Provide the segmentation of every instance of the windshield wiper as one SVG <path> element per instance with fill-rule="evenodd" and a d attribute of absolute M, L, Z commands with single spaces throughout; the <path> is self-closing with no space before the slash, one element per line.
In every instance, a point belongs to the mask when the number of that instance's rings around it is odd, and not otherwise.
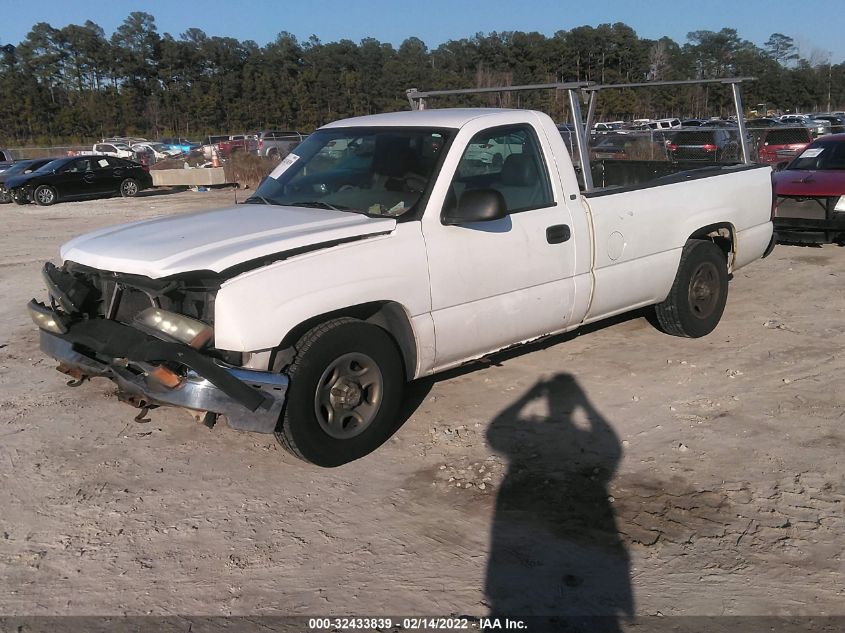
<path fill-rule="evenodd" d="M 275 204 L 271 202 L 266 198 L 255 194 L 245 200 L 242 204 L 251 204 L 262 203 L 267 205 L 271 205 Z"/>
<path fill-rule="evenodd" d="M 338 211 L 350 211 L 360 213 L 359 210 L 340 205 L 335 205 L 322 201 L 301 201 L 297 202 L 289 203 L 289 206 L 296 206 L 310 208 L 320 208 Z"/>

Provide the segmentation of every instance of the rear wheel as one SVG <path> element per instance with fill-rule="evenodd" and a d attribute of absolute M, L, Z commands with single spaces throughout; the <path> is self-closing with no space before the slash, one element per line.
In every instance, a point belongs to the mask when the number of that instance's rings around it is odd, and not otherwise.
<path fill-rule="evenodd" d="M 320 466 L 333 467 L 355 460 L 373 451 L 385 441 L 395 429 L 404 385 L 404 370 L 399 352 L 393 339 L 382 328 L 343 316 L 309 330 L 296 344 L 296 358 L 287 371 L 290 378 L 284 414 L 275 435 L 283 447 L 297 457 Z"/>
<path fill-rule="evenodd" d="M 57 194 L 55 189 L 48 185 L 39 185 L 34 192 L 34 198 L 37 204 L 41 206 L 49 206 L 53 204 L 57 201 Z"/>
<path fill-rule="evenodd" d="M 7 204 L 12 202 L 12 198 L 10 192 L 4 188 L 0 188 L 0 204 Z"/>
<path fill-rule="evenodd" d="M 661 327 L 667 334 L 695 338 L 705 336 L 714 330 L 721 318 L 726 303 L 728 291 L 728 278 L 726 257 L 723 251 L 715 244 L 708 240 L 689 240 L 683 250 L 675 280 L 666 300 L 655 306 L 656 316 Z"/>
<path fill-rule="evenodd" d="M 121 196 L 126 197 L 134 197 L 138 195 L 139 189 L 138 182 L 131 178 L 125 178 L 121 183 L 120 188 L 120 192 Z"/>

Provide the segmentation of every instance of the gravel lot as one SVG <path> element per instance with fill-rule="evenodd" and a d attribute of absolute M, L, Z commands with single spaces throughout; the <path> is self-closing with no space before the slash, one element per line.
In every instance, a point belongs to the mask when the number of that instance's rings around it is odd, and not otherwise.
<path fill-rule="evenodd" d="M 72 390 L 37 348 L 37 332 L 23 309 L 28 298 L 45 296 L 39 266 L 73 235 L 116 222 L 231 205 L 234 191 L 182 192 L 39 207 L 0 206 L 6 228 L 0 239 L 0 526 L 0 614 L 428 614 L 547 613 L 729 615 L 844 614 L 845 392 L 840 388 L 845 369 L 845 248 L 778 247 L 771 257 L 738 272 L 731 284 L 727 310 L 717 331 L 702 340 L 685 340 L 662 335 L 637 313 L 411 386 L 407 420 L 394 437 L 375 454 L 339 469 L 322 470 L 292 461 L 268 436 L 239 433 L 222 424 L 209 431 L 185 412 L 157 409 L 147 424 L 132 422 L 135 411 L 117 401 L 111 383 L 100 380 Z"/>

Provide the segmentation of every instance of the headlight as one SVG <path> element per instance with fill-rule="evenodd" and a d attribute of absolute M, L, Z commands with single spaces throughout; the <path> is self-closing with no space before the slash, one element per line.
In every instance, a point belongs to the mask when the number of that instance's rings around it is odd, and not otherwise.
<path fill-rule="evenodd" d="M 144 310 L 134 317 L 134 321 L 138 324 L 147 329 L 158 331 L 173 339 L 180 341 L 196 349 L 200 349 L 213 338 L 213 328 L 203 322 L 181 315 L 157 308 L 152 307 Z"/>
<path fill-rule="evenodd" d="M 67 332 L 67 328 L 60 318 L 54 311 L 33 299 L 32 299 L 27 306 L 30 316 L 33 321 L 40 329 L 57 334 L 63 334 Z"/>

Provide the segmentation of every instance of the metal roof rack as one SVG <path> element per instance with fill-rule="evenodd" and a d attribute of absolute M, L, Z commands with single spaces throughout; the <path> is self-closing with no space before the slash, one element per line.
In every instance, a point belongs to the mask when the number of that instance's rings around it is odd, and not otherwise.
<path fill-rule="evenodd" d="M 593 82 L 568 82 L 460 89 L 423 91 L 413 88 L 406 90 L 406 95 L 413 110 L 426 110 L 426 98 L 439 96 L 494 93 L 536 90 L 567 90 L 584 180 L 585 189 L 588 193 L 594 189 L 589 163 L 589 158 L 586 135 L 592 126 L 595 110 L 597 96 L 601 90 L 710 84 L 731 85 L 736 112 L 739 140 L 744 163 L 750 163 L 750 153 L 747 141 L 742 102 L 739 87 L 741 82 L 756 81 L 755 77 L 728 77 L 711 79 L 654 81 L 633 83 L 611 84 L 600 84 Z M 589 94 L 589 102 L 586 121 L 582 121 L 579 94 L 579 90 Z"/>

